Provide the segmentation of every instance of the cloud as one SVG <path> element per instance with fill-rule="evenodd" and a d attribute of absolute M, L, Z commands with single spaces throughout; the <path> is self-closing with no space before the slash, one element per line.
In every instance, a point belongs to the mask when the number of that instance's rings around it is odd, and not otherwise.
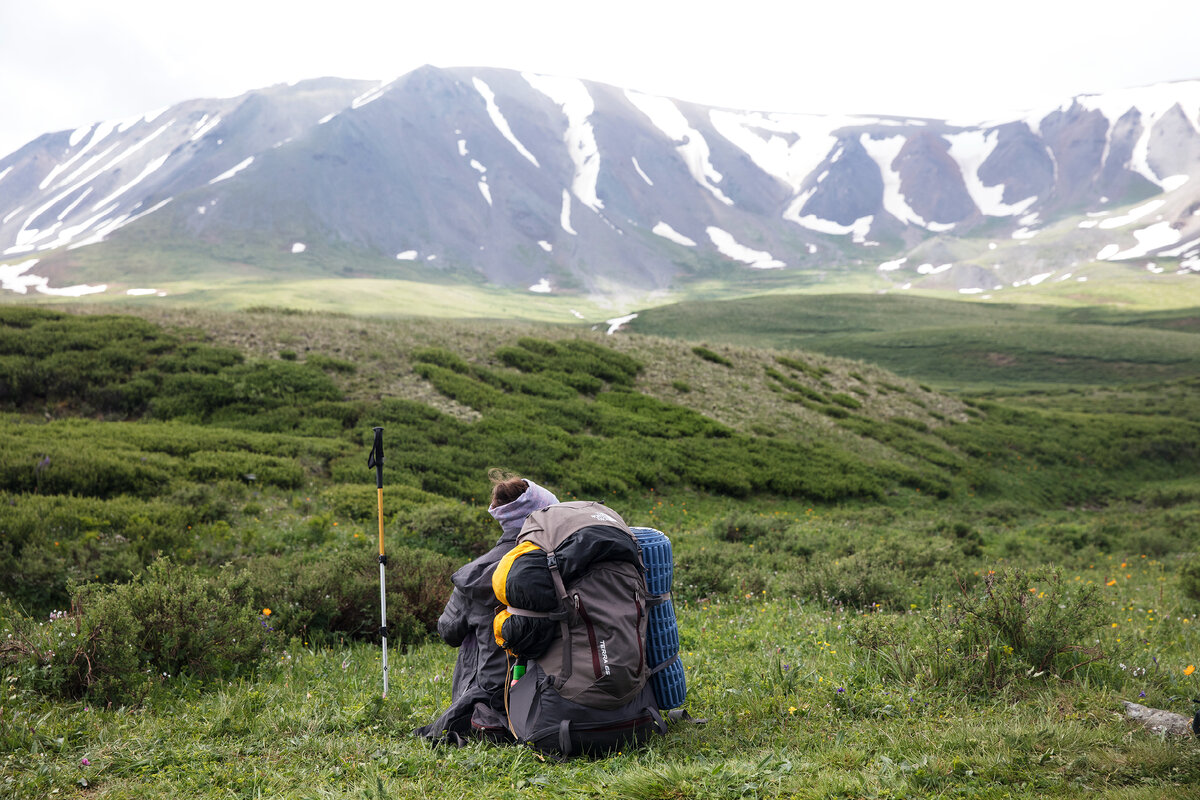
<path fill-rule="evenodd" d="M 1190 40 L 1200 23 L 1200 4 L 1190 0 L 1147 0 L 1119 15 L 1095 13 L 1093 4 L 1020 0 L 970 7 L 948 0 L 926 0 L 905 4 L 882 0 L 822 4 L 743 0 L 734 6 L 616 0 L 601 4 L 564 3 L 559 0 L 458 0 L 454 3 L 276 0 L 209 0 L 201 5 L 138 0 L 58 0 L 54 2 L 5 2 L 0 8 L 0 104 L 6 113 L 0 132 L 0 154 L 6 154 L 40 133 L 131 115 L 196 97 L 231 96 L 275 83 L 329 75 L 350 78 L 391 78 L 427 63 L 443 66 L 492 66 L 593 79 L 644 92 L 728 107 L 821 113 L 876 113 L 944 117 L 980 116 L 1060 102 L 1074 94 L 1200 76 L 1200 56 Z"/>

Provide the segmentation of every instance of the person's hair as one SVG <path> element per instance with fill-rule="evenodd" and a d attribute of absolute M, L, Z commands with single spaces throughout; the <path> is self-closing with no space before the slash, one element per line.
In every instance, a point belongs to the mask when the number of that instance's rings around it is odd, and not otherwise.
<path fill-rule="evenodd" d="M 490 506 L 491 509 L 507 504 L 516 500 L 530 487 L 526 480 L 498 468 L 489 469 L 488 476 L 493 485 Z"/>

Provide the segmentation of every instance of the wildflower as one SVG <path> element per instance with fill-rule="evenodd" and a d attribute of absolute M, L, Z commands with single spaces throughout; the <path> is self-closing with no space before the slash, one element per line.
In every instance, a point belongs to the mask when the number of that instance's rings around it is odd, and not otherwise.
<path fill-rule="evenodd" d="M 788 709 L 788 713 L 793 716 L 797 709 L 795 706 L 790 706 Z"/>
<path fill-rule="evenodd" d="M 1193 665 L 1189 665 L 1183 670 L 1184 676 L 1190 676 L 1195 671 L 1196 667 Z"/>
<path fill-rule="evenodd" d="M 1145 698 L 1146 695 L 1144 691 L 1143 691 L 1139 693 L 1139 698 Z"/>
<path fill-rule="evenodd" d="M 837 687 L 836 692 L 839 694 L 843 694 L 846 690 L 842 687 Z"/>
<path fill-rule="evenodd" d="M 81 766 L 82 766 L 86 767 L 91 765 L 91 763 L 86 757 L 82 757 L 80 762 Z"/>
<path fill-rule="evenodd" d="M 1108 586 L 1113 586 L 1117 583 L 1116 579 L 1112 579 L 1105 584 Z"/>
<path fill-rule="evenodd" d="M 265 607 L 262 611 L 262 615 L 265 616 L 269 617 L 272 613 L 271 609 Z"/>

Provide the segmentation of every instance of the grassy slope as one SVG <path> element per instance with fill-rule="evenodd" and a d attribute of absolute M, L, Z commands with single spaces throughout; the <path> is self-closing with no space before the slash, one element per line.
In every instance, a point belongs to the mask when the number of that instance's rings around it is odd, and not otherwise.
<path fill-rule="evenodd" d="M 682 304 L 644 311 L 630 326 L 636 332 L 698 340 L 813 350 L 879 364 L 906 376 L 957 387 L 1005 384 L 1104 384 L 1174 378 L 1200 372 L 1200 311 L 1191 308 L 1168 311 L 1120 311 L 1107 309 L 970 303 L 909 296 L 838 295 L 834 296 L 773 296 L 709 303 Z"/>

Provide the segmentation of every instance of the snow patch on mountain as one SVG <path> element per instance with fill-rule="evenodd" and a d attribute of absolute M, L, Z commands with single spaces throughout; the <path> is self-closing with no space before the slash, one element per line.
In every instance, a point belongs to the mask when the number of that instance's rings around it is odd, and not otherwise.
<path fill-rule="evenodd" d="M 94 187 L 88 186 L 79 196 L 62 210 L 57 217 L 57 221 L 63 221 L 65 217 L 69 215 L 80 203 L 92 193 Z"/>
<path fill-rule="evenodd" d="M 991 155 L 998 143 L 998 133 L 995 129 L 990 131 L 974 130 L 943 137 L 950 145 L 949 153 L 959 166 L 968 194 L 982 214 L 989 216 L 1015 216 L 1023 213 L 1036 202 L 1038 196 L 1032 196 L 1013 204 L 1003 203 L 1005 184 L 985 185 L 978 175 L 978 170 Z"/>
<path fill-rule="evenodd" d="M 665 222 L 659 221 L 652 229 L 652 233 L 681 245 L 689 247 L 695 247 L 697 242 L 678 232 Z"/>
<path fill-rule="evenodd" d="M 692 177 L 722 203 L 730 206 L 734 203 L 715 184 L 721 181 L 723 177 L 711 163 L 709 145 L 700 132 L 693 128 L 672 100 L 668 98 L 644 94 L 626 89 L 625 97 L 675 144 L 675 149 L 683 158 Z"/>
<path fill-rule="evenodd" d="M 539 282 L 528 287 L 528 291 L 536 293 L 549 293 L 552 291 L 551 286 L 547 278 L 543 277 Z"/>
<path fill-rule="evenodd" d="M 90 236 L 80 241 L 71 241 L 77 232 L 72 229 L 66 228 L 58 241 L 38 249 L 50 249 L 69 243 L 68 249 L 74 249 L 98 243 L 119 229 L 139 220 L 159 210 L 171 202 L 174 198 L 168 198 L 139 213 L 127 213 L 115 218 L 106 220 L 93 229 Z M 99 217 L 105 217 L 117 208 L 115 204 L 101 212 Z M 82 226 L 78 226 L 78 233 L 87 230 Z M 134 206 L 135 211 L 141 204 L 140 203 Z M 67 231 L 72 231 L 68 236 Z"/>
<path fill-rule="evenodd" d="M 785 213 L 785 217 L 808 229 L 821 233 L 836 235 L 853 234 L 852 241 L 856 243 L 864 243 L 875 215 L 868 215 L 857 219 L 849 225 L 842 225 L 836 222 L 819 218 L 814 215 L 796 216 L 788 217 Z"/>
<path fill-rule="evenodd" d="M 107 284 L 93 286 L 84 284 L 60 288 L 51 288 L 47 278 L 27 273 L 38 263 L 39 259 L 31 259 L 12 265 L 0 265 L 0 288 L 19 294 L 27 294 L 31 288 L 42 294 L 64 297 L 78 297 L 107 291 Z"/>
<path fill-rule="evenodd" d="M 589 118 L 595 109 L 594 102 L 582 80 L 523 72 L 522 76 L 534 89 L 545 95 L 561 107 L 569 123 L 564 137 L 569 155 L 575 167 L 571 190 L 579 200 L 594 211 L 598 212 L 604 207 L 597 195 L 597 184 L 600 167 L 600 156 L 594 130 Z"/>
<path fill-rule="evenodd" d="M 616 332 L 623 326 L 637 317 L 638 313 L 633 313 L 628 315 L 612 319 L 606 320 L 606 322 L 609 326 L 606 332 L 609 336 Z"/>
<path fill-rule="evenodd" d="M 1181 238 L 1181 233 L 1172 227 L 1170 222 L 1162 221 L 1143 229 L 1133 231 L 1133 236 L 1137 242 L 1135 246 L 1115 253 L 1109 256 L 1107 260 L 1123 260 L 1143 257 L 1151 252 L 1177 243 Z"/>
<path fill-rule="evenodd" d="M 643 170 L 638 162 L 636 157 L 631 157 L 632 162 L 637 173 L 648 186 L 654 186 L 653 182 Z M 4 177 L 0 174 L 0 178 Z"/>
<path fill-rule="evenodd" d="M 534 155 L 520 142 L 512 131 L 506 119 L 501 112 L 495 99 L 495 95 L 486 82 L 477 77 L 473 77 L 473 85 L 484 99 L 489 116 L 498 131 L 516 148 L 518 152 L 535 166 L 540 168 L 540 164 Z"/>
<path fill-rule="evenodd" d="M 209 181 L 207 185 L 212 185 L 231 178 L 251 165 L 256 158 L 253 156 L 249 156 L 230 169 L 214 178 Z"/>
<path fill-rule="evenodd" d="M 351 108 L 356 110 L 378 99 L 383 96 L 390 81 L 386 81 L 373 88 L 353 99 L 351 103 Z"/>
<path fill-rule="evenodd" d="M 560 224 L 564 231 L 571 235 L 578 235 L 571 225 L 571 194 L 565 187 L 562 191 L 562 205 L 560 213 Z"/>
<path fill-rule="evenodd" d="M 794 193 L 798 191 L 804 179 L 816 169 L 838 142 L 834 132 L 852 121 L 837 117 L 729 111 L 714 109 L 709 112 L 710 120 L 717 131 L 737 147 L 745 152 L 760 169 L 784 182 Z"/>
<path fill-rule="evenodd" d="M 210 119 L 210 116 L 206 114 L 197 124 L 194 132 L 189 139 L 190 142 L 195 142 L 202 138 L 218 126 L 222 120 L 221 116 L 217 114 Z"/>
<path fill-rule="evenodd" d="M 110 203 L 140 183 L 147 177 L 162 167 L 171 154 L 167 153 L 147 164 L 139 175 L 110 194 L 102 200 L 93 205 L 92 210 L 96 210 Z"/>
<path fill-rule="evenodd" d="M 1177 174 L 1162 179 L 1161 184 L 1164 192 L 1172 192 L 1180 188 L 1190 180 L 1190 176 L 1185 174 Z"/>
<path fill-rule="evenodd" d="M 935 267 L 932 263 L 926 263 L 918 266 L 916 271 L 920 274 L 925 275 L 935 275 L 952 269 L 954 265 L 950 263 L 943 264 Z"/>
<path fill-rule="evenodd" d="M 937 232 L 947 231 L 953 228 L 953 224 L 928 223 L 910 207 L 902 191 L 900 174 L 892 166 L 907 140 L 904 136 L 895 136 L 878 139 L 872 138 L 870 134 L 862 133 L 860 137 L 860 143 L 879 168 L 884 186 L 882 201 L 885 211 L 903 223 L 916 225 Z"/>
<path fill-rule="evenodd" d="M 1113 229 L 1128 225 L 1156 211 L 1165 204 L 1165 200 L 1155 199 L 1132 209 L 1120 216 L 1107 218 L 1097 223 L 1101 229 Z"/>
<path fill-rule="evenodd" d="M 785 263 L 776 259 L 768 252 L 755 250 L 737 242 L 733 235 L 722 229 L 715 226 L 707 226 L 706 231 L 710 239 L 720 252 L 727 257 L 747 264 L 756 269 L 772 269 L 786 267 Z"/>
<path fill-rule="evenodd" d="M 1140 112 L 1141 132 L 1132 152 L 1128 167 L 1165 189 L 1163 178 L 1156 173 L 1149 163 L 1149 146 L 1154 127 L 1161 118 L 1175 106 L 1179 107 L 1195 131 L 1200 132 L 1200 80 L 1158 84 L 1091 95 L 1083 95 L 1072 99 L 1086 109 L 1099 111 L 1109 122 L 1110 135 L 1118 120 L 1132 108 Z M 1071 104 L 1064 104 L 1061 108 L 1065 111 Z"/>

